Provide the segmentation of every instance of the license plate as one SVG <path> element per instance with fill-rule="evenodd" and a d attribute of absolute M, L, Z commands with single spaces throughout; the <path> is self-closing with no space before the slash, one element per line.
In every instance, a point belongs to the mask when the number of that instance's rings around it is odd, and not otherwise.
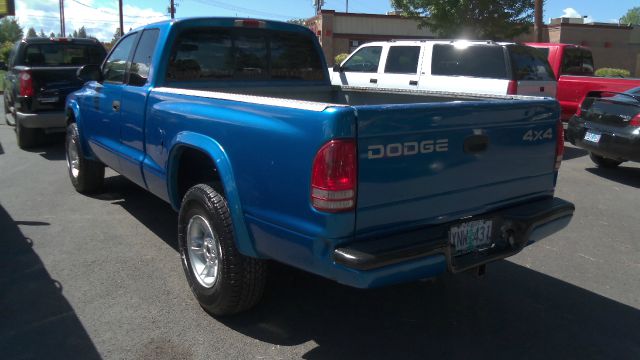
<path fill-rule="evenodd" d="M 586 132 L 584 138 L 584 140 L 596 143 L 598 143 L 601 137 L 601 134 L 597 134 L 589 132 Z"/>
<path fill-rule="evenodd" d="M 492 241 L 491 235 L 492 233 L 492 220 L 478 220 L 463 223 L 451 227 L 449 233 L 449 241 L 454 250 L 455 256 L 488 247 Z"/>

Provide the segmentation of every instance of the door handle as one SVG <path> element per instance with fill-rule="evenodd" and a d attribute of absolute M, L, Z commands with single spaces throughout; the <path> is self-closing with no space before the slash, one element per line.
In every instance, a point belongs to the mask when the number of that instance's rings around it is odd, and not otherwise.
<path fill-rule="evenodd" d="M 418 81 L 416 80 L 410 80 L 409 83 L 409 85 L 418 85 Z"/>
<path fill-rule="evenodd" d="M 117 112 L 120 110 L 120 101 L 114 100 L 112 103 L 112 109 Z"/>
<path fill-rule="evenodd" d="M 540 92 L 544 92 L 545 88 L 542 86 L 541 88 L 540 86 L 540 90 L 539 88 Z"/>
<path fill-rule="evenodd" d="M 374 78 L 371 78 L 370 81 L 370 83 L 376 84 L 378 80 Z"/>

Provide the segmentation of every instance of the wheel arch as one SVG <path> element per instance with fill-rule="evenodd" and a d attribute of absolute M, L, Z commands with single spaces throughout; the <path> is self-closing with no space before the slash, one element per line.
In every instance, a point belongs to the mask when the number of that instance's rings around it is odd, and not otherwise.
<path fill-rule="evenodd" d="M 181 205 L 182 197 L 188 188 L 196 184 L 194 181 L 214 182 L 214 188 L 225 197 L 229 207 L 233 224 L 237 249 L 245 256 L 258 257 L 253 241 L 245 221 L 240 199 L 231 164 L 224 148 L 215 140 L 207 136 L 191 132 L 182 132 L 177 134 L 171 143 L 167 164 L 167 193 L 171 204 L 174 209 L 178 210 Z M 186 169 L 194 170 L 192 166 L 199 156 L 206 157 L 206 165 L 211 166 L 212 177 L 204 178 L 199 174 L 188 180 L 184 180 L 184 173 Z"/>

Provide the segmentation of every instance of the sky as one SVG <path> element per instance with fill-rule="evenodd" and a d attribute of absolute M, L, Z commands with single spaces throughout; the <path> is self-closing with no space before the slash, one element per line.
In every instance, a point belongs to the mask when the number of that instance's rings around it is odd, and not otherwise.
<path fill-rule="evenodd" d="M 233 16 L 285 20 L 295 18 L 308 18 L 314 15 L 312 0 L 175 0 L 177 4 L 176 17 L 211 16 Z M 70 33 L 84 25 L 88 33 L 104 41 L 110 41 L 118 25 L 118 0 L 64 0 L 66 32 Z M 617 0 L 613 1 L 591 0 L 546 0 L 544 12 L 544 21 L 548 22 L 550 18 L 565 16 L 574 17 L 587 16 L 589 20 L 600 22 L 615 22 L 631 8 L 640 4 L 637 0 Z M 47 34 L 60 31 L 59 14 L 59 0 L 16 0 L 16 16 L 25 30 L 33 26 L 38 33 L 41 29 Z M 170 0 L 123 0 L 125 30 L 169 18 L 167 11 Z M 372 13 L 384 13 L 391 10 L 390 0 L 348 0 L 349 12 Z M 346 0 L 326 0 L 323 8 L 345 12 Z"/>

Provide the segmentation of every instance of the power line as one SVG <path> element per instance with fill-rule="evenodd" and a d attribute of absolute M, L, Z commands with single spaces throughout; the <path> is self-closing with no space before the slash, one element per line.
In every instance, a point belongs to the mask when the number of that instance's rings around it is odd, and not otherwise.
<path fill-rule="evenodd" d="M 260 16 L 277 18 L 284 19 L 291 19 L 291 17 L 273 13 L 257 10 L 255 10 L 225 3 L 220 1 L 213 1 L 193 0 L 201 4 L 221 8 L 228 10 L 249 14 L 252 14 Z"/>

